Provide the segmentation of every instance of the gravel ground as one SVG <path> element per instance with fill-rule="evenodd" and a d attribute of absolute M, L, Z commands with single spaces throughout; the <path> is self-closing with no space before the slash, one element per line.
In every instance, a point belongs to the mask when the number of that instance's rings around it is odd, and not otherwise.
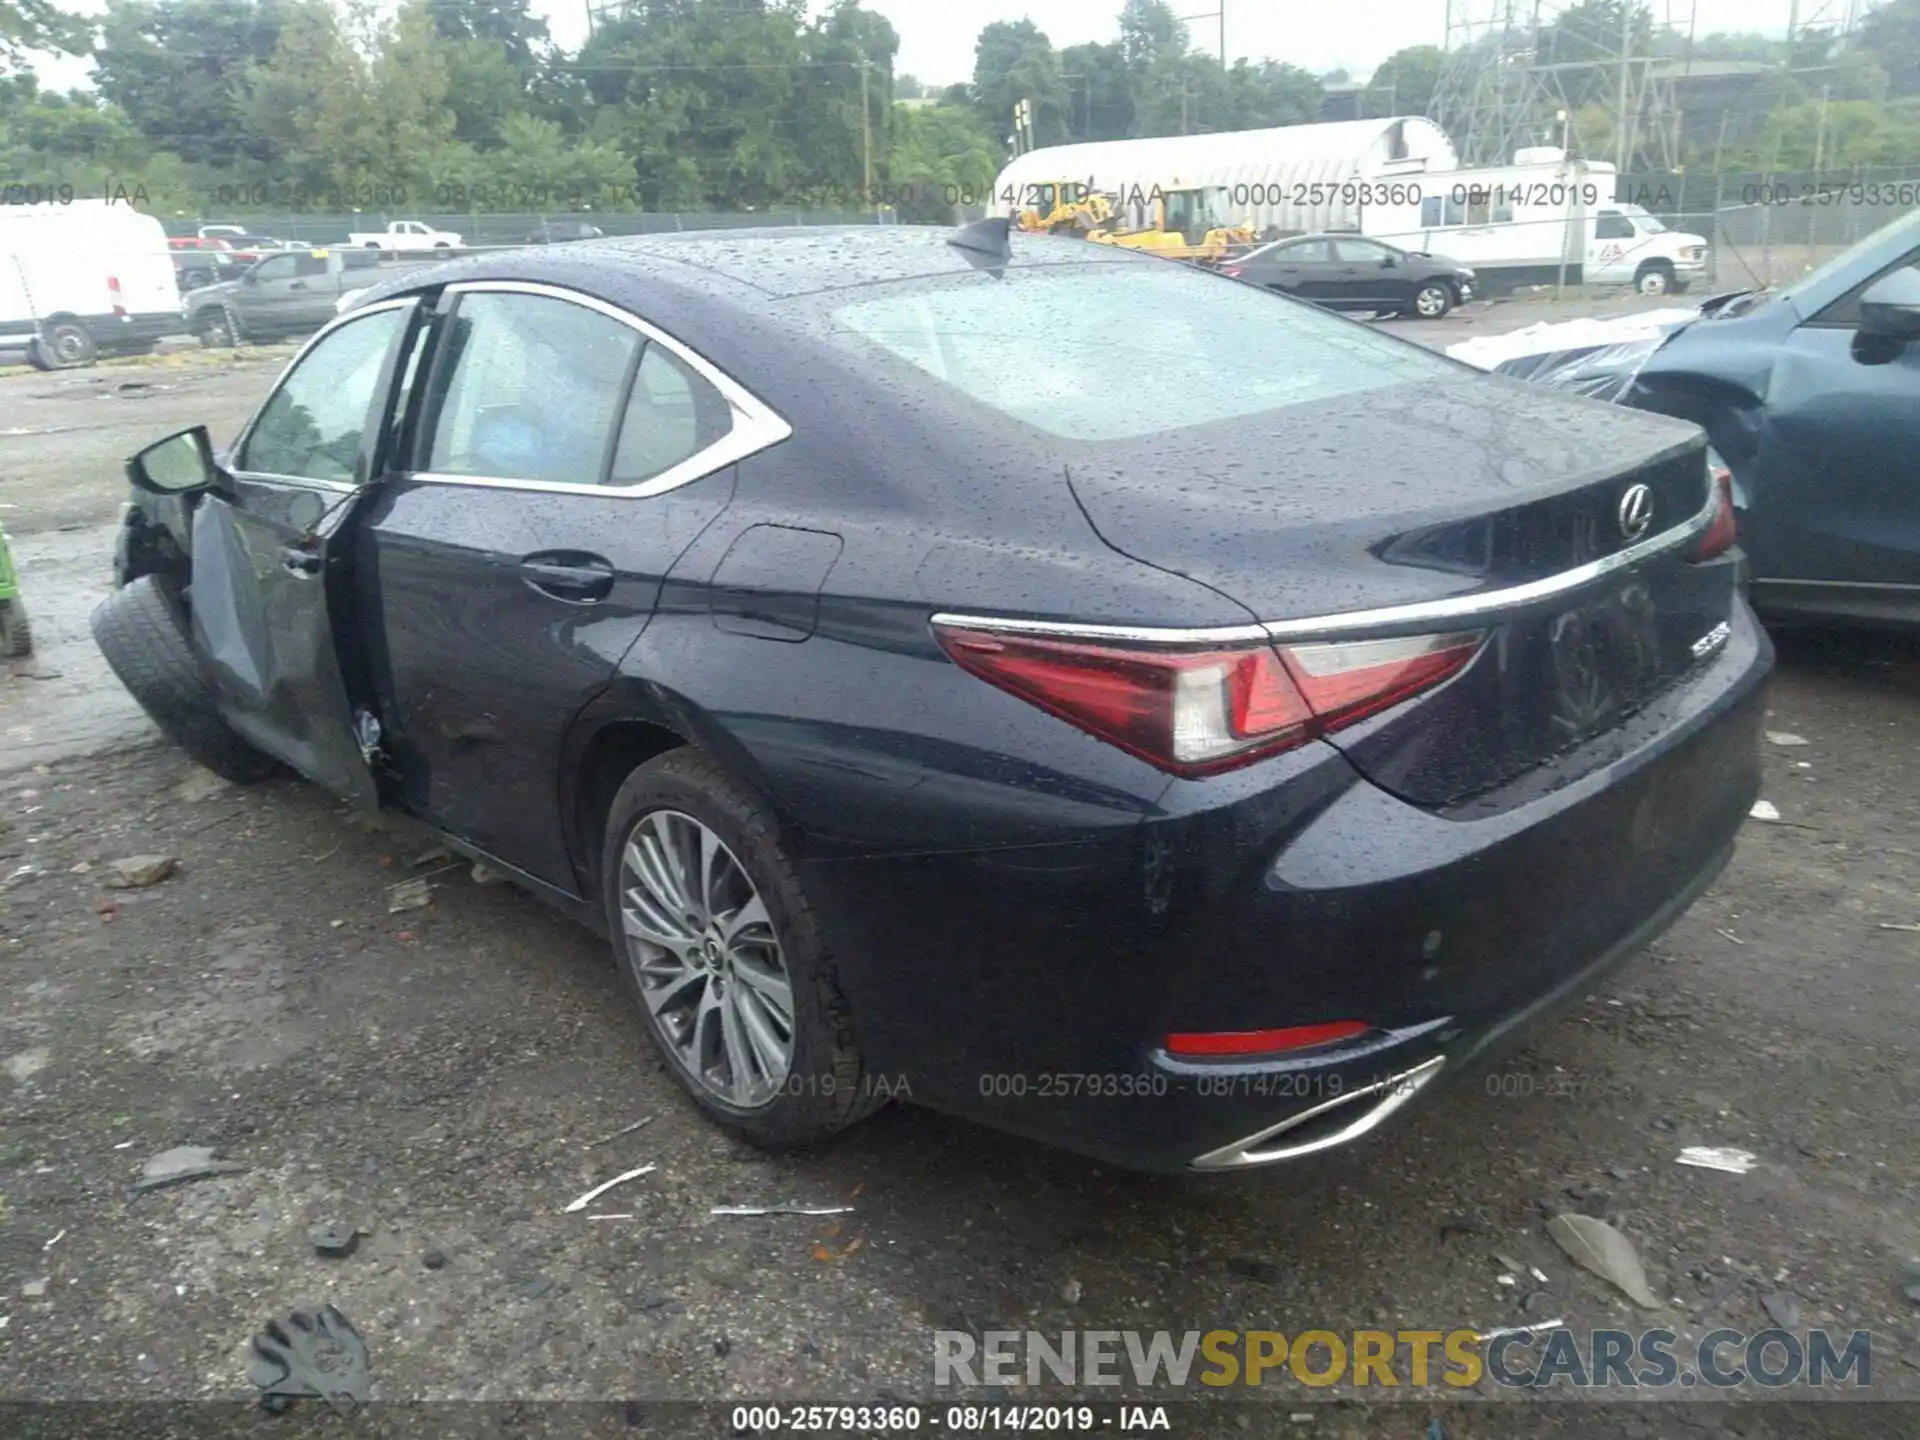
<path fill-rule="evenodd" d="M 229 435 L 271 382 L 278 353 L 171 358 L 135 369 L 0 378 L 0 492 L 44 645 L 0 684 L 0 1401 L 246 1401 L 248 1336 L 296 1303 L 329 1299 L 361 1327 L 381 1401 L 636 1401 L 606 1409 L 378 1411 L 363 1425 L 387 1433 L 724 1433 L 725 1411 L 675 1411 L 669 1402 L 931 1400 L 934 1331 L 1480 1329 L 1560 1318 L 1576 1329 L 1764 1330 L 1763 1296 L 1792 1293 L 1805 1328 L 1872 1331 L 1876 1405 L 1752 1390 L 1717 1406 L 1678 1386 L 1625 1403 L 1520 1404 L 1501 1386 L 1313 1390 L 1287 1377 L 1258 1391 L 1165 1392 L 1175 1435 L 1920 1435 L 1920 1310 L 1900 1293 L 1902 1264 L 1920 1251 L 1920 1085 L 1912 1065 L 1920 994 L 1919 648 L 1866 635 L 1785 636 L 1769 726 L 1809 742 L 1767 747 L 1767 792 L 1783 822 L 1752 824 L 1727 875 L 1648 953 L 1489 1080 L 1445 1093 L 1356 1150 L 1232 1179 L 1137 1177 L 911 1108 L 889 1109 L 820 1153 L 771 1158 L 726 1140 L 700 1120 L 653 1057 L 598 942 L 510 887 L 479 885 L 406 830 L 370 827 L 300 781 L 226 787 L 161 745 L 90 649 L 84 615 L 104 588 L 122 455 L 169 429 L 203 420 Z M 1644 1310 L 1566 1259 L 1544 1230 L 1560 1210 L 1612 1219 L 1637 1245 L 1659 1307 Z M 145 1158 L 177 1145 L 211 1146 L 243 1169 L 152 1193 L 129 1193 Z M 1514 304 L 1399 328 L 1433 344 L 1569 312 Z M 315 1421 L 208 1407 L 127 1412 L 153 1428 L 190 1413 L 195 1433 Z M 176 873 L 145 889 L 106 889 L 112 862 L 145 853 L 173 857 Z M 780 1202 L 854 1207 L 835 1217 L 713 1217 L 712 1206 Z M 1682 1145 L 1752 1150 L 1746 1176 L 1675 1165 Z M 386 886 L 425 873 L 434 887 L 428 908 L 389 914 Z M 590 1186 L 647 1163 L 656 1168 L 578 1214 L 562 1208 Z M 313 1226 L 364 1229 L 351 1257 L 318 1257 Z M 104 1411 L 74 1410 L 83 1430 L 149 1433 Z"/>

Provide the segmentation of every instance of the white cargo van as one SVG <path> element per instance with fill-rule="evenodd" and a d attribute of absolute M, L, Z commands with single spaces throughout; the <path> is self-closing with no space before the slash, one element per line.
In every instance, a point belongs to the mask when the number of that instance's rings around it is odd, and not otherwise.
<path fill-rule="evenodd" d="M 1498 293 L 1533 284 L 1576 283 L 1631 285 L 1646 294 L 1682 293 L 1709 269 L 1710 243 L 1700 235 L 1671 231 L 1642 207 L 1613 201 L 1617 179 L 1614 167 L 1603 162 L 1566 161 L 1555 148 L 1519 151 L 1514 166 L 1432 173 L 1418 177 L 1419 193 L 1402 205 L 1371 204 L 1363 213 L 1362 233 L 1404 248 L 1443 256 L 1476 270 L 1483 293 Z"/>
<path fill-rule="evenodd" d="M 26 347 L 29 360 L 43 369 L 85 365 L 102 353 L 138 353 L 150 350 L 161 337 L 182 331 L 181 300 L 165 232 L 159 220 L 122 202 L 76 200 L 68 204 L 0 206 L 0 347 Z"/>

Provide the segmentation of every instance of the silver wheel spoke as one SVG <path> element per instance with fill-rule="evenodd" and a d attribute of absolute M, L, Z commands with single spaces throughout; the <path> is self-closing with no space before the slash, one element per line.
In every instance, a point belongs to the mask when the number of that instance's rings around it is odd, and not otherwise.
<path fill-rule="evenodd" d="M 729 988 L 728 1000 L 733 1005 L 762 1076 L 769 1078 L 781 1074 L 787 1065 L 786 1052 L 789 1041 L 778 1032 L 765 1006 L 755 991 L 740 986 Z"/>
<path fill-rule="evenodd" d="M 730 913 L 719 916 L 718 921 L 723 937 L 730 946 L 749 944 L 775 944 L 771 919 L 763 901 L 756 893 L 745 905 Z"/>
<path fill-rule="evenodd" d="M 736 992 L 730 989 L 720 1002 L 720 1025 L 728 1074 L 727 1096 L 739 1104 L 749 1099 L 754 1088 L 753 1077 L 741 1019 L 735 997 Z"/>
<path fill-rule="evenodd" d="M 622 910 L 623 927 L 628 935 L 677 953 L 681 952 L 697 938 L 681 924 L 678 918 L 657 902 L 642 884 L 625 888 Z"/>
<path fill-rule="evenodd" d="M 784 974 L 763 967 L 756 961 L 738 955 L 734 960 L 733 975 L 750 990 L 755 999 L 772 1011 L 774 1017 L 790 1035 L 793 1025 L 793 1011 L 791 989 Z"/>
<path fill-rule="evenodd" d="M 672 1007 L 676 1001 L 684 998 L 695 985 L 706 986 L 707 977 L 704 971 L 685 965 L 677 965 L 672 968 L 643 966 L 639 970 L 645 998 L 656 1015 Z M 649 986 L 648 980 L 657 982 Z"/>

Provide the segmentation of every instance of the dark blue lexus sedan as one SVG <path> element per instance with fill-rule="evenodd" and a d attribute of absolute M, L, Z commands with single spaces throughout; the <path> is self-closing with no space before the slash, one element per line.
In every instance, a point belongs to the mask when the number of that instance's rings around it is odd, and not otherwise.
<path fill-rule="evenodd" d="M 602 241 L 461 260 L 396 277 L 311 340 L 231 447 L 217 454 L 203 428 L 162 440 L 128 463 L 136 495 L 94 634 L 118 674 L 169 735 L 208 766 L 245 779 L 284 763 L 357 803 L 406 813 L 608 936 L 644 1026 L 695 1104 L 758 1144 L 817 1141 L 897 1094 L 1135 1167 L 1216 1170 L 1272 1163 L 1359 1137 L 1434 1082 L 1479 1062 L 1667 927 L 1721 870 L 1756 792 L 1767 641 L 1738 595 L 1731 495 L 1696 426 L 1494 379 L 1310 306 L 1177 263 L 986 223 L 964 229 L 763 230 Z"/>

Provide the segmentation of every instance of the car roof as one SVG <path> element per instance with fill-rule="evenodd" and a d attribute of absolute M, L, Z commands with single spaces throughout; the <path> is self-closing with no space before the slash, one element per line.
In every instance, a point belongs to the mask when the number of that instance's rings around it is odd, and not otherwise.
<path fill-rule="evenodd" d="M 948 243 L 957 231 L 949 226 L 875 225 L 867 226 L 765 227 L 581 240 L 565 247 L 569 266 L 606 272 L 609 278 L 634 279 L 657 276 L 688 288 L 737 293 L 743 288 L 774 299 L 946 274 L 962 274 L 977 268 L 977 258 Z M 1163 263 L 1153 257 L 1068 237 L 1015 235 L 1010 235 L 1011 265 Z M 515 263 L 498 255 L 451 261 L 409 281 L 407 288 L 471 278 L 507 278 Z M 532 258 L 519 262 L 530 271 L 547 267 Z"/>

